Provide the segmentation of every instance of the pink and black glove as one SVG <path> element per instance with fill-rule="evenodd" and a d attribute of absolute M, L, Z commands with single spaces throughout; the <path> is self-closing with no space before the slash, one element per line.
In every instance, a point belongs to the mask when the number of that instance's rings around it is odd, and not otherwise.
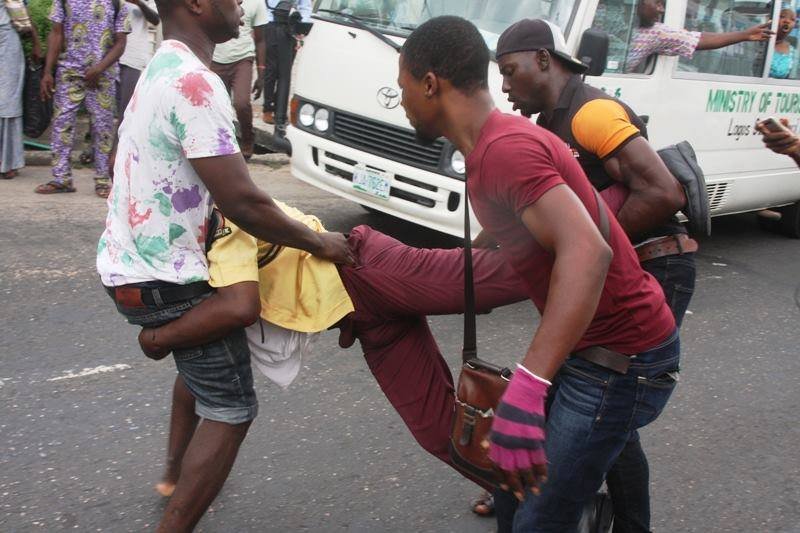
<path fill-rule="evenodd" d="M 529 470 L 534 466 L 546 464 L 546 456 L 544 448 L 545 434 L 545 403 L 549 382 L 539 378 L 520 365 L 512 378 L 497 408 L 490 435 L 489 457 L 500 469 L 510 472 Z"/>

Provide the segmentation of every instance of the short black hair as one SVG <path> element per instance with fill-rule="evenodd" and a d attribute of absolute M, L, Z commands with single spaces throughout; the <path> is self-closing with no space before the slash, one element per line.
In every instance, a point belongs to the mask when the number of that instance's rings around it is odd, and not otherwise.
<path fill-rule="evenodd" d="M 475 25 L 463 18 L 454 16 L 440 16 L 427 21 L 414 30 L 402 47 L 403 64 L 416 79 L 421 79 L 426 73 L 431 72 L 440 77 L 449 80 L 454 87 L 468 94 L 475 90 L 488 88 L 488 73 L 490 54 L 485 41 Z"/>

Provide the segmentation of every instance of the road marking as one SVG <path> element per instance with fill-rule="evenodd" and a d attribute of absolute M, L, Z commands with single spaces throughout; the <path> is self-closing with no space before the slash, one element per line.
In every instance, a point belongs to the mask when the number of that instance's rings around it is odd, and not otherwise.
<path fill-rule="evenodd" d="M 68 371 L 65 375 L 48 379 L 49 382 L 78 378 L 98 374 L 130 369 L 132 366 L 125 364 L 116 364 L 108 366 L 103 365 L 93 368 L 85 368 L 79 372 L 75 373 Z"/>

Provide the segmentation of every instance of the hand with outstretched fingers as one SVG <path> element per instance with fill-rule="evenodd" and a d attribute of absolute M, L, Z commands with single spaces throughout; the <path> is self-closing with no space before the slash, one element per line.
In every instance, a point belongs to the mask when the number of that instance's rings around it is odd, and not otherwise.
<path fill-rule="evenodd" d="M 538 496 L 540 485 L 546 481 L 547 469 L 545 449 L 545 402 L 550 383 L 519 365 L 497 408 L 490 435 L 489 457 L 494 464 L 501 489 L 512 491 L 520 501 L 524 500 L 524 494 L 526 489 Z"/>
<path fill-rule="evenodd" d="M 771 21 L 767 21 L 767 22 L 754 26 L 744 30 L 748 41 L 765 41 L 770 39 L 775 32 L 771 30 Z"/>

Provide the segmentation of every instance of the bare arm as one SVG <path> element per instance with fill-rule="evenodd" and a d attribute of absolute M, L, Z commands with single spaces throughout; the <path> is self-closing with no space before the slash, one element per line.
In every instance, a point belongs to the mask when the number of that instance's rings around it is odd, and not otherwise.
<path fill-rule="evenodd" d="M 46 57 L 45 70 L 46 73 L 53 74 L 57 60 L 63 46 L 63 23 L 52 23 L 51 29 L 48 38 L 48 49 Z"/>
<path fill-rule="evenodd" d="M 122 32 L 114 33 L 114 41 L 112 46 L 100 62 L 94 66 L 102 72 L 103 72 L 117 62 L 124 52 L 127 39 L 127 34 Z"/>
<path fill-rule="evenodd" d="M 158 328 L 144 328 L 139 335 L 140 345 L 147 356 L 154 359 L 161 359 L 173 350 L 190 348 L 215 341 L 223 338 L 234 330 L 251 325 L 257 321 L 260 313 L 260 300 L 257 282 L 243 282 L 220 288 L 208 298 L 188 311 L 178 319 Z"/>
<path fill-rule="evenodd" d="M 137 6 L 141 10 L 143 15 L 147 21 L 154 26 L 158 26 L 160 23 L 160 18 L 157 12 L 150 8 L 146 3 L 141 0 L 125 0 Z"/>
<path fill-rule="evenodd" d="M 640 237 L 666 221 L 686 204 L 686 198 L 684 192 L 678 181 L 672 175 L 646 139 L 638 137 L 629 142 L 615 154 L 604 162 L 605 169 L 613 179 L 625 185 L 630 192 L 617 214 L 617 219 L 633 242 Z"/>
<path fill-rule="evenodd" d="M 699 50 L 717 49 L 741 42 L 748 41 L 764 41 L 769 39 L 774 33 L 771 29 L 771 22 L 767 22 L 741 31 L 735 32 L 715 33 L 703 32 L 698 43 L 697 48 Z"/>
<path fill-rule="evenodd" d="M 53 23 L 48 38 L 48 48 L 43 76 L 40 85 L 40 97 L 42 101 L 49 100 L 55 91 L 54 71 L 58 56 L 63 46 L 63 24 L 59 23 Z"/>
<path fill-rule="evenodd" d="M 260 98 L 263 90 L 264 78 L 264 71 L 266 68 L 266 56 L 265 25 L 253 27 L 253 36 L 255 44 L 256 53 L 257 73 L 256 78 L 254 82 L 252 91 L 256 99 Z"/>
<path fill-rule="evenodd" d="M 286 216 L 268 194 L 258 188 L 251 179 L 245 162 L 241 153 L 231 155 L 194 159 L 189 161 L 210 192 L 215 202 L 222 212 L 244 230 L 255 237 L 272 243 L 304 250 L 318 257 L 338 263 L 353 264 L 353 256 L 343 235 L 336 233 L 317 233 L 301 223 Z"/>
<path fill-rule="evenodd" d="M 537 201 L 522 212 L 522 222 L 542 247 L 556 257 L 551 275 L 546 307 L 539 327 L 527 352 L 522 364 L 536 375 L 548 380 L 553 378 L 566 358 L 579 342 L 595 315 L 613 253 L 578 197 L 565 185 L 559 185 L 549 190 Z"/>

